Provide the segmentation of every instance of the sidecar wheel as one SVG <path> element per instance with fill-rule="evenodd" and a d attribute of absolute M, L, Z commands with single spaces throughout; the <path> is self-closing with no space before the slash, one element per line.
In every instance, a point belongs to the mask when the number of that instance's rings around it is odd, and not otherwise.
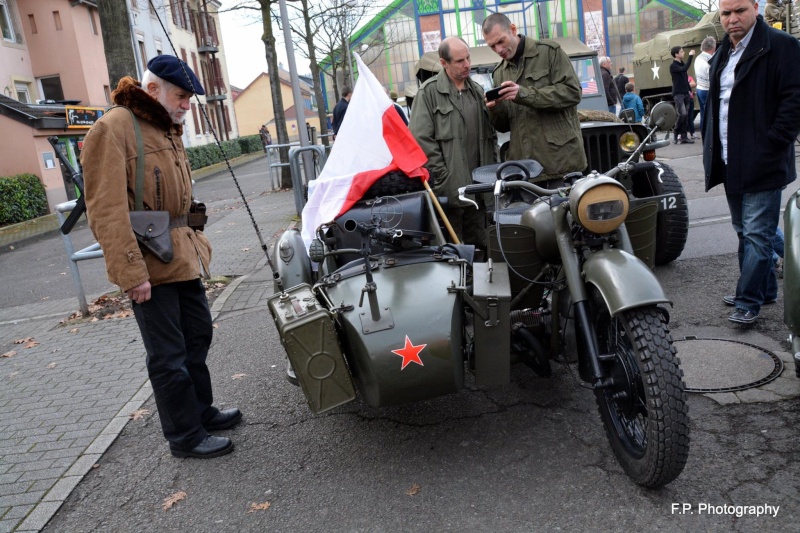
<path fill-rule="evenodd" d="M 688 408 L 680 364 L 671 336 L 662 315 L 654 305 L 622 312 L 611 319 L 607 310 L 601 309 L 595 325 L 600 353 L 610 356 L 601 363 L 608 371 L 613 383 L 611 387 L 595 390 L 596 400 L 605 429 L 615 455 L 628 476 L 637 484 L 652 488 L 660 487 L 672 481 L 682 472 L 688 457 L 689 439 Z"/>
<path fill-rule="evenodd" d="M 655 195 L 671 193 L 678 193 L 677 199 L 673 209 L 665 210 L 658 213 L 657 218 L 655 265 L 665 265 L 679 258 L 685 246 L 688 237 L 689 223 L 688 205 L 684 190 L 679 178 L 670 166 L 660 163 L 664 170 L 661 176 L 661 182 L 657 178 L 657 173 L 653 173 L 652 184 Z"/>

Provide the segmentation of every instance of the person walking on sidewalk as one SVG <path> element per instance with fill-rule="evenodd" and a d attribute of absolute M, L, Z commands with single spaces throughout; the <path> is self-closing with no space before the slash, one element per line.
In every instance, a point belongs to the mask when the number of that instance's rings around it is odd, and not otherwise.
<path fill-rule="evenodd" d="M 147 355 L 146 363 L 163 431 L 173 456 L 209 458 L 231 453 L 234 445 L 228 437 L 211 436 L 209 432 L 233 427 L 242 419 L 241 412 L 235 408 L 221 411 L 213 405 L 212 385 L 206 359 L 212 338 L 212 320 L 201 277 L 208 276 L 211 253 L 210 243 L 203 233 L 187 225 L 192 195 L 191 172 L 182 140 L 182 123 L 193 93 L 204 95 L 203 86 L 186 63 L 173 56 L 162 55 L 151 59 L 140 83 L 130 77 L 122 78 L 112 95 L 114 106 L 87 132 L 81 156 L 84 174 L 87 215 L 90 227 L 104 253 L 108 278 L 129 295 Z M 129 212 L 134 209 L 140 141 L 143 146 L 144 188 L 142 197 L 145 207 L 157 211 L 169 211 L 173 259 L 164 263 L 148 250 L 139 246 L 131 225 Z"/>
<path fill-rule="evenodd" d="M 726 35 L 710 63 L 710 88 L 706 106 L 703 137 L 706 191 L 720 184 L 724 185 L 733 227 L 738 237 L 738 256 L 740 273 L 735 294 L 723 296 L 723 302 L 736 308 L 728 319 L 735 323 L 749 324 L 757 321 L 761 306 L 777 300 L 778 288 L 773 262 L 773 245 L 779 220 L 782 190 L 796 179 L 794 142 L 800 131 L 800 45 L 794 37 L 768 26 L 758 12 L 758 5 L 752 0 L 721 0 L 719 6 L 720 20 Z"/>
<path fill-rule="evenodd" d="M 334 139 L 337 134 L 346 114 L 350 100 L 352 96 L 352 89 L 348 86 L 344 86 L 342 89 L 342 96 L 339 102 L 335 106 L 333 112 L 333 127 Z"/>
<path fill-rule="evenodd" d="M 674 60 L 670 67 L 670 71 L 672 79 L 672 95 L 678 117 L 674 132 L 674 140 L 676 144 L 685 143 L 693 143 L 694 141 L 688 138 L 688 121 L 689 117 L 688 112 L 692 90 L 689 83 L 688 76 L 688 70 L 691 65 L 694 54 L 694 50 L 690 50 L 689 55 L 689 59 L 685 64 L 683 61 L 685 53 L 682 47 L 678 46 L 671 47 L 671 54 Z"/>
<path fill-rule="evenodd" d="M 709 90 L 709 63 L 716 50 L 716 38 L 709 36 L 704 39 L 701 43 L 701 53 L 697 58 L 695 62 L 696 86 L 697 98 L 699 103 L 700 119 L 700 130 L 701 136 L 703 131 L 704 116 L 706 102 Z"/>

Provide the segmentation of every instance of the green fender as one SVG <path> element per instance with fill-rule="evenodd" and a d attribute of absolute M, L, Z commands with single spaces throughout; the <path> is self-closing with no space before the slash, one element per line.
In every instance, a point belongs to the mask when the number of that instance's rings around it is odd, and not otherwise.
<path fill-rule="evenodd" d="M 672 303 L 665 294 L 660 284 L 655 276 L 645 263 L 630 253 L 616 249 L 606 249 L 591 254 L 583 264 L 585 282 L 594 285 L 600 292 L 612 316 L 628 309 L 661 303 Z"/>

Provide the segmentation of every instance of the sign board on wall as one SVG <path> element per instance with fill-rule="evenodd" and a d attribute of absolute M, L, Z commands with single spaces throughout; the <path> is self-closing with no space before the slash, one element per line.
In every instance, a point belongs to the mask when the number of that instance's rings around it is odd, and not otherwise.
<path fill-rule="evenodd" d="M 67 127 L 70 128 L 89 128 L 105 113 L 105 108 L 93 107 L 65 106 Z"/>

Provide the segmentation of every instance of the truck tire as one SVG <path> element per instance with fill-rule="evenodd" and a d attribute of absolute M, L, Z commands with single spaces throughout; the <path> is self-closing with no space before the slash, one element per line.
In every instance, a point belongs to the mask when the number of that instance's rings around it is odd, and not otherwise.
<path fill-rule="evenodd" d="M 424 189 L 422 180 L 414 178 L 410 178 L 401 171 L 392 171 L 378 179 L 364 194 L 362 200 L 388 196 L 393 196 L 401 194 L 420 191 Z"/>
<path fill-rule="evenodd" d="M 689 225 L 688 206 L 684 190 L 680 180 L 671 167 L 663 163 L 659 163 L 664 170 L 659 181 L 657 173 L 651 173 L 651 183 L 655 195 L 671 193 L 678 193 L 674 206 L 670 209 L 660 211 L 657 217 L 655 265 L 665 265 L 680 257 L 687 241 Z"/>

